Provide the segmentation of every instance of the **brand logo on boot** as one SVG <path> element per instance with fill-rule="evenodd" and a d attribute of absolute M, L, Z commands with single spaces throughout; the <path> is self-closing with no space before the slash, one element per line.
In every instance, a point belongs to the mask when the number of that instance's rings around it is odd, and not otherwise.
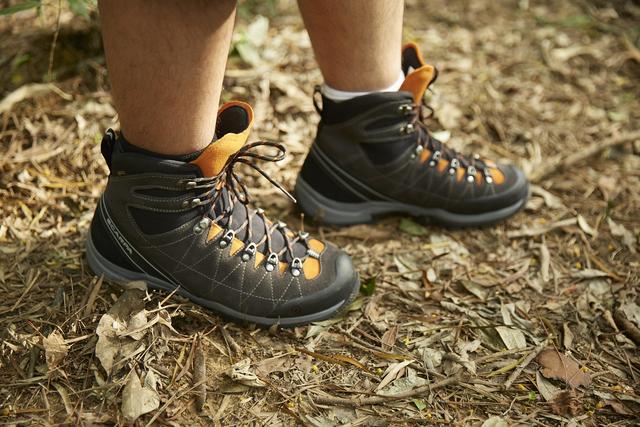
<path fill-rule="evenodd" d="M 122 236 L 117 228 L 110 218 L 106 218 L 106 222 L 109 229 L 112 233 L 118 242 L 130 255 L 132 254 L 132 250 L 131 248 L 123 236 Z"/>

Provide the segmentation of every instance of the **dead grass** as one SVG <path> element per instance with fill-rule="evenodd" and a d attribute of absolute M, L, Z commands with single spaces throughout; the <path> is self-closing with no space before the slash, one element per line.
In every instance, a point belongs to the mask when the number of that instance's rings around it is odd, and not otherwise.
<path fill-rule="evenodd" d="M 156 293 L 147 294 L 135 327 L 125 323 L 111 344 L 123 349 L 109 375 L 96 355 L 97 325 L 122 294 L 122 289 L 91 276 L 83 258 L 83 241 L 106 175 L 97 140 L 115 119 L 105 80 L 104 60 L 93 51 L 82 60 L 64 61 L 66 40 L 96 40 L 96 30 L 73 21 L 64 23 L 56 51 L 57 79 L 52 86 L 26 86 L 20 99 L 0 114 L 0 424 L 125 424 L 122 401 L 145 393 L 157 408 L 139 418 L 136 424 L 205 425 L 365 425 L 452 424 L 485 425 L 633 425 L 640 412 L 640 311 L 638 307 L 640 183 L 638 9 L 632 2 L 438 1 L 408 1 L 406 36 L 417 39 L 441 72 L 430 101 L 436 112 L 432 127 L 457 148 L 488 153 L 520 163 L 536 181 L 528 208 L 506 223 L 483 230 L 447 231 L 389 217 L 377 223 L 340 229 L 306 227 L 341 245 L 352 255 L 364 278 L 377 285 L 373 296 L 359 298 L 344 318 L 290 330 L 265 330 L 233 324 L 183 300 Z M 271 21 L 268 39 L 259 48 L 264 61 L 253 69 L 234 58 L 225 83 L 225 98 L 246 98 L 256 106 L 257 136 L 285 142 L 292 155 L 270 171 L 290 188 L 313 136 L 316 119 L 309 94 L 320 78 L 300 21 L 288 4 Z M 1 97 L 43 76 L 52 30 L 50 24 L 24 34 L 14 30 L 33 21 L 18 17 L 0 26 Z M 254 194 L 273 217 L 284 215 L 292 225 L 301 223 L 294 207 L 257 179 Z M 16 57 L 32 54 L 24 66 Z"/>

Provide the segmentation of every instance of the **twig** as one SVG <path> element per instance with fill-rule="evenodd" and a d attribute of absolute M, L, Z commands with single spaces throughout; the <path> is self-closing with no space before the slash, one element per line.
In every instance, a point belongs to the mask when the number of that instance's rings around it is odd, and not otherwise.
<path fill-rule="evenodd" d="M 529 178 L 531 182 L 538 182 L 555 171 L 567 169 L 605 150 L 617 146 L 640 139 L 640 131 L 636 131 L 627 133 L 610 138 L 604 141 L 597 141 L 592 143 L 588 146 L 570 155 L 561 154 L 554 156 L 530 174 Z"/>
<path fill-rule="evenodd" d="M 536 358 L 541 351 L 546 348 L 550 341 L 550 337 L 547 337 L 542 343 L 533 349 L 515 369 L 509 376 L 506 381 L 503 385 L 503 389 L 507 390 L 513 383 L 524 369 L 532 360 Z"/>
<path fill-rule="evenodd" d="M 204 349 L 203 341 L 201 336 L 198 336 L 195 353 L 194 364 L 193 382 L 200 385 L 196 389 L 196 410 L 201 413 L 206 402 L 206 355 Z"/>
<path fill-rule="evenodd" d="M 53 81 L 53 68 L 54 56 L 59 35 L 61 22 L 61 10 L 62 12 L 61 0 L 58 0 L 58 6 L 56 22 L 56 27 L 53 38 L 50 50 L 47 77 L 48 81 Z"/>
<path fill-rule="evenodd" d="M 241 348 L 229 333 L 226 328 L 228 324 L 220 328 L 220 331 L 229 349 L 230 357 L 232 354 L 232 350 L 236 355 L 240 355 L 243 354 L 242 348 Z"/>
<path fill-rule="evenodd" d="M 577 222 L 577 218 L 567 218 L 569 219 L 560 220 L 550 224 L 546 226 L 536 227 L 523 227 L 518 230 L 507 231 L 507 238 L 533 237 L 539 235 L 543 235 L 550 231 L 556 229 L 575 225 Z"/>
<path fill-rule="evenodd" d="M 86 300 L 84 305 L 83 316 L 86 317 L 90 315 L 93 311 L 94 305 L 104 279 L 104 275 L 101 275 L 94 284 L 87 295 Z"/>
<path fill-rule="evenodd" d="M 411 390 L 393 395 L 385 396 L 378 395 L 371 397 L 350 399 L 337 397 L 318 397 L 314 398 L 314 403 L 321 404 L 355 407 L 362 406 L 371 405 L 408 398 L 421 394 L 425 392 L 430 392 L 450 385 L 454 385 L 460 382 L 460 376 L 454 376 L 435 383 L 417 387 Z"/>
<path fill-rule="evenodd" d="M 197 383 L 192 386 L 186 389 L 184 387 L 180 390 L 173 394 L 165 403 L 153 416 L 144 427 L 149 427 L 154 424 L 155 420 L 166 410 L 168 406 L 178 399 L 182 397 L 200 386 L 201 384 Z"/>
<path fill-rule="evenodd" d="M 634 341 L 638 345 L 640 345 L 640 329 L 635 326 L 632 322 L 627 319 L 624 313 L 620 310 L 615 310 L 614 315 L 615 322 L 621 330 L 623 330 L 630 339 Z"/>

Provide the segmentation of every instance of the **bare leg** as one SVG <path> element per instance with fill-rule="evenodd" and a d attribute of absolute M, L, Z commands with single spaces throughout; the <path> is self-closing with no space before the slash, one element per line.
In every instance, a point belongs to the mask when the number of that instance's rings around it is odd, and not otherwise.
<path fill-rule="evenodd" d="M 368 91 L 381 89 L 389 86 L 397 80 L 401 67 L 401 54 L 402 28 L 404 0 L 298 0 L 298 4 L 313 45 L 317 61 L 325 79 L 325 83 L 333 88 L 344 91 Z"/>
<path fill-rule="evenodd" d="M 236 0 L 198 1 L 165 0 L 161 1 L 127 0 L 101 0 L 99 4 L 107 62 L 114 100 L 123 132 L 129 142 L 144 149 L 167 155 L 191 153 L 205 147 L 214 137 L 216 116 L 235 15 Z"/>

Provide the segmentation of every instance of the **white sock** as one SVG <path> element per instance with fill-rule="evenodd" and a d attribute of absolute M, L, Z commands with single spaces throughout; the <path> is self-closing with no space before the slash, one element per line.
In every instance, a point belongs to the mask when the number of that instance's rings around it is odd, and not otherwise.
<path fill-rule="evenodd" d="M 405 79 L 404 72 L 400 71 L 398 79 L 390 86 L 386 88 L 379 90 L 359 92 L 342 91 L 333 88 L 325 84 L 322 85 L 321 90 L 322 94 L 328 98 L 336 102 L 345 101 L 357 97 L 365 95 L 376 92 L 394 92 L 399 90 L 403 83 Z"/>

